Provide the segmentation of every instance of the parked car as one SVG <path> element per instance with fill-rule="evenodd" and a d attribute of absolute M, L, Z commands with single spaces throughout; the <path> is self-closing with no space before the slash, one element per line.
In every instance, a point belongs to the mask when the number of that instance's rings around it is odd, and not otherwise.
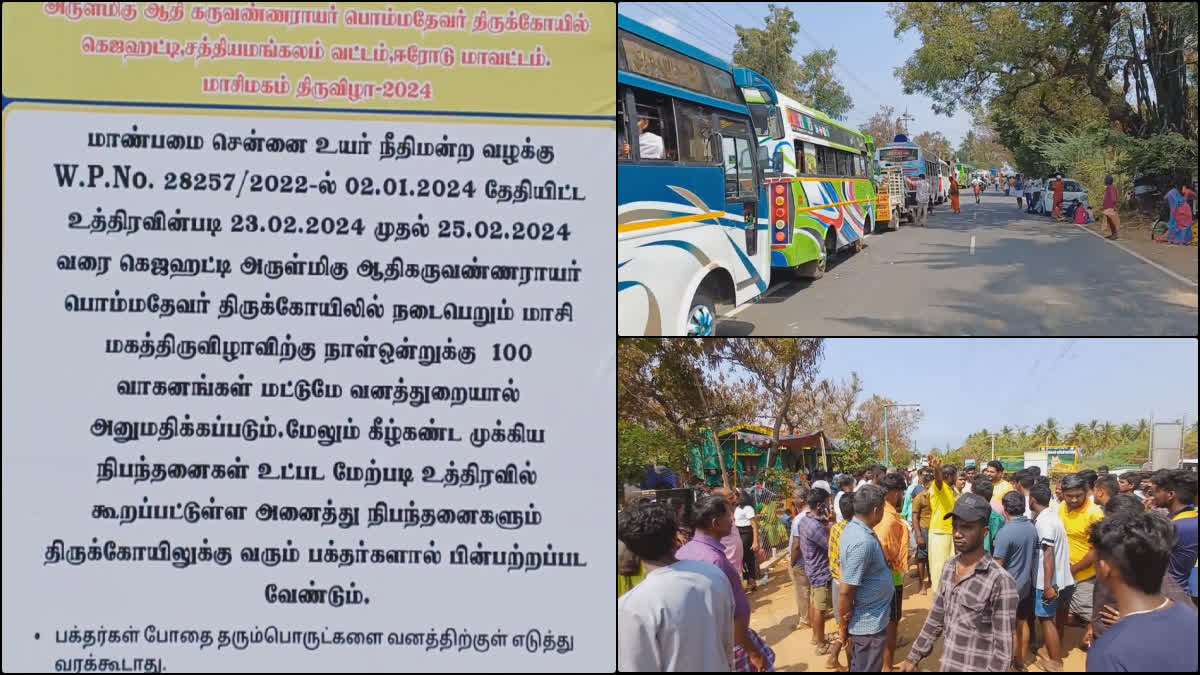
<path fill-rule="evenodd" d="M 1063 177 L 1063 201 L 1064 205 L 1068 204 L 1077 198 L 1083 206 L 1090 209 L 1086 190 L 1080 182 L 1077 180 Z M 1042 194 L 1042 208 L 1044 212 L 1048 214 L 1052 212 L 1053 204 L 1053 191 L 1052 186 L 1055 178 L 1051 177 L 1044 180 L 1046 187 Z"/>

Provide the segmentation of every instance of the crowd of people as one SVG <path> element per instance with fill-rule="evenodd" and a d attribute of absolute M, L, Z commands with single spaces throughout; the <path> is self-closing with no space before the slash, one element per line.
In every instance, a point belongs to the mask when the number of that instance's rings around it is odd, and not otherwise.
<path fill-rule="evenodd" d="M 1068 623 L 1086 628 L 1082 641 L 1088 671 L 1194 672 L 1197 668 L 1196 572 L 1197 568 L 1196 474 L 1186 469 L 1112 474 L 1106 467 L 1046 477 L 1036 466 L 1009 474 L 998 460 L 960 470 L 931 457 L 929 465 L 911 473 L 878 465 L 831 475 L 819 470 L 798 475 L 782 519 L 789 531 L 786 555 L 796 606 L 795 631 L 805 631 L 828 669 L 840 669 L 842 653 L 851 672 L 914 671 L 942 639 L 940 671 L 1023 671 L 1031 661 L 1050 673 L 1063 671 L 1064 631 Z M 619 572 L 632 572 L 631 560 L 639 560 L 641 579 L 618 583 L 618 665 L 621 670 L 774 670 L 775 651 L 750 627 L 750 594 L 759 578 L 757 555 L 764 545 L 751 493 L 715 488 L 698 491 L 693 505 L 639 499 L 618 515 Z M 903 661 L 896 663 L 906 577 L 915 568 L 914 593 L 932 594 L 931 606 Z"/>

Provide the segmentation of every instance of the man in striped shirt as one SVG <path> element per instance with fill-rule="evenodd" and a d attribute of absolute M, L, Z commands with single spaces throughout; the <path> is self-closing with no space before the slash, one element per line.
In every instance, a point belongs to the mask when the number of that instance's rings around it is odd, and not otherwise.
<path fill-rule="evenodd" d="M 914 643 L 901 670 L 912 673 L 920 661 L 930 653 L 936 638 L 945 633 L 940 671 L 1005 672 L 1011 665 L 1018 596 L 1013 578 L 991 556 L 984 553 L 982 543 L 991 510 L 988 500 L 974 493 L 960 495 L 948 517 L 952 519 L 954 545 L 958 554 L 946 562 L 933 604 L 920 634 Z"/>

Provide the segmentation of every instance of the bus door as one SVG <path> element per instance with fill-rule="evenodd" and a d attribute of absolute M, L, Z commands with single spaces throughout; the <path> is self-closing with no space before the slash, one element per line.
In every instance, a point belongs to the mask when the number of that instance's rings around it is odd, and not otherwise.
<path fill-rule="evenodd" d="M 734 119 L 718 113 L 719 138 L 725 182 L 725 211 L 732 215 L 741 215 L 744 220 L 744 242 L 746 254 L 753 259 L 758 255 L 758 228 L 759 194 L 762 180 L 758 163 L 758 149 L 754 133 L 745 119 Z"/>

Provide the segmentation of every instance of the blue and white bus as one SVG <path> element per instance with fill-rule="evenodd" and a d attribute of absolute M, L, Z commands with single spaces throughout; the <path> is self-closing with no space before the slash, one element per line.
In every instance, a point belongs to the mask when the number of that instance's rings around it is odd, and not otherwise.
<path fill-rule="evenodd" d="M 740 305 L 764 293 L 770 279 L 770 253 L 767 210 L 763 195 L 763 175 L 754 128 L 747 105 L 747 96 L 773 107 L 778 101 L 773 87 L 760 74 L 737 68 L 681 41 L 622 15 L 618 17 L 617 269 L 618 335 L 712 335 L 715 328 L 716 304 Z"/>
<path fill-rule="evenodd" d="M 900 166 L 905 180 L 906 198 L 906 205 L 916 205 L 916 181 L 920 173 L 925 173 L 930 187 L 930 201 L 937 202 L 939 196 L 945 197 L 949 191 L 948 172 L 944 184 L 940 177 L 942 171 L 949 171 L 949 165 L 925 150 L 903 134 L 897 134 L 892 141 L 876 150 L 876 158 L 879 168 L 885 168 L 895 166 Z"/>

